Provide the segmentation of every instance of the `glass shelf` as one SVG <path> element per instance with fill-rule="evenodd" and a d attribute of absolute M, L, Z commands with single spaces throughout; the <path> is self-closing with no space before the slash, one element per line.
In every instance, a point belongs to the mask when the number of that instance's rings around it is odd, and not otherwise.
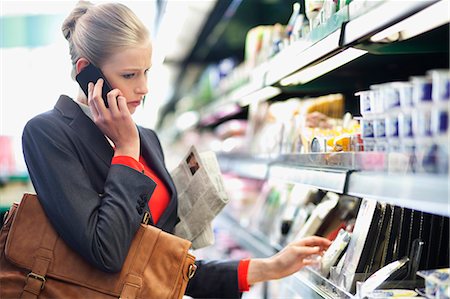
<path fill-rule="evenodd" d="M 393 172 L 388 168 L 399 163 L 392 163 L 392 157 L 388 154 L 371 152 L 367 153 L 342 153 L 282 155 L 271 158 L 253 158 L 249 155 L 235 154 L 218 154 L 219 163 L 223 172 L 230 172 L 246 178 L 267 179 L 277 179 L 312 186 L 316 188 L 359 197 L 367 197 L 396 205 L 443 216 L 450 216 L 449 179 L 447 174 L 419 173 L 410 173 L 406 171 L 410 168 L 406 167 L 401 171 Z M 392 170 L 401 170 L 396 165 Z"/>

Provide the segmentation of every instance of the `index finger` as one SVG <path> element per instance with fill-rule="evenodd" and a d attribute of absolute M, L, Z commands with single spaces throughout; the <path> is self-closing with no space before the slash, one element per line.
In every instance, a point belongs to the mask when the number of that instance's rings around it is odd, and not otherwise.
<path fill-rule="evenodd" d="M 317 236 L 309 236 L 311 237 L 307 237 L 300 240 L 299 241 L 300 244 L 306 246 L 319 246 L 324 247 L 326 248 L 330 246 L 332 242 L 329 240 L 325 238 Z"/>
<path fill-rule="evenodd" d="M 104 82 L 102 78 L 99 78 L 95 84 L 93 90 L 92 94 L 92 98 L 90 100 L 94 101 L 94 103 L 99 113 L 104 113 L 108 110 L 107 109 L 104 103 L 104 99 L 102 97 L 102 90 Z"/>

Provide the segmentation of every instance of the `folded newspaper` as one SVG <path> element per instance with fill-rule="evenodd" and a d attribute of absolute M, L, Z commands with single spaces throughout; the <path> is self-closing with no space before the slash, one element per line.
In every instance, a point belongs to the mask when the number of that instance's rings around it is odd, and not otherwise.
<path fill-rule="evenodd" d="M 211 222 L 228 202 L 228 197 L 225 191 L 222 177 L 217 159 L 215 153 L 210 151 L 199 154 L 193 145 L 188 153 L 180 163 L 171 173 L 174 182 L 178 193 L 178 214 L 180 221 L 175 228 L 175 235 L 190 240 L 194 249 L 205 247 L 214 243 L 214 236 Z"/>

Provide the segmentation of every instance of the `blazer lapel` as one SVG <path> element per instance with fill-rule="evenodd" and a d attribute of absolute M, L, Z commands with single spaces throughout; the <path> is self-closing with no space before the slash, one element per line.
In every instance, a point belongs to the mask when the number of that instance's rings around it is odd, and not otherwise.
<path fill-rule="evenodd" d="M 78 134 L 83 142 L 87 144 L 99 157 L 106 165 L 110 166 L 114 151 L 104 135 L 101 131 L 95 124 L 69 96 L 61 95 L 54 108 L 61 112 L 64 117 L 69 120 L 69 126 L 73 128 L 76 134 Z"/>
<path fill-rule="evenodd" d="M 170 201 L 168 206 L 160 218 L 156 225 L 161 228 L 167 221 L 171 216 L 173 212 L 177 210 L 177 201 L 176 199 L 177 195 L 175 186 L 171 178 L 169 173 L 165 167 L 163 159 L 158 155 L 157 150 L 160 146 L 153 138 L 149 138 L 144 135 L 145 133 L 141 132 L 142 129 L 138 127 L 140 136 L 141 148 L 141 154 L 144 159 L 148 165 L 155 173 L 165 184 L 169 191 L 170 197 Z"/>

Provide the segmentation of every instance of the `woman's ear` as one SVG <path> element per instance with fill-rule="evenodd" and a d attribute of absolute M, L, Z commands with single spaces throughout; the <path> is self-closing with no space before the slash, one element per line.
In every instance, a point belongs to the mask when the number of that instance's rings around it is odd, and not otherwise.
<path fill-rule="evenodd" d="M 79 74 L 81 71 L 83 69 L 88 65 L 90 64 L 88 60 L 84 58 L 81 58 L 77 60 L 76 65 L 76 74 Z"/>

